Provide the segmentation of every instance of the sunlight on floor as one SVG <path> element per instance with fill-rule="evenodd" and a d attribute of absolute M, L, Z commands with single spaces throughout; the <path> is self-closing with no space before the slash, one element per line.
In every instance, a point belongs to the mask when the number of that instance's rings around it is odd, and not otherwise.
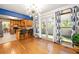
<path fill-rule="evenodd" d="M 6 43 L 7 42 L 16 40 L 16 36 L 14 35 L 9 34 L 11 33 L 4 33 L 4 35 L 1 39 L 0 37 L 0 44 Z"/>

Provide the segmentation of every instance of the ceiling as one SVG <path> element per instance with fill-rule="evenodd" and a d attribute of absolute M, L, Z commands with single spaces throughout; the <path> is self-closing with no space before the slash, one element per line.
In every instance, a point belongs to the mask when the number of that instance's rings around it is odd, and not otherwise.
<path fill-rule="evenodd" d="M 59 8 L 67 5 L 69 4 L 33 4 L 29 5 L 25 4 L 0 4 L 0 8 L 1 8 L 13 11 L 19 13 L 27 15 L 31 15 L 32 12 L 31 11 L 35 9 L 37 9 L 40 13 L 44 13 L 48 11 L 53 10 L 57 8 Z"/>
<path fill-rule="evenodd" d="M 18 20 L 22 20 L 19 18 L 10 16 L 4 15 L 0 15 L 0 19 L 6 19 L 6 20 L 11 19 Z"/>
<path fill-rule="evenodd" d="M 42 5 L 39 7 L 38 8 L 41 13 L 49 12 L 48 11 L 56 9 L 67 5 L 68 4 L 46 4 L 44 5 Z"/>
<path fill-rule="evenodd" d="M 33 6 L 32 4 L 31 6 L 29 5 L 30 6 L 23 4 L 0 4 L 0 8 L 2 8 L 13 11 L 27 15 L 28 13 L 28 16 Z M 52 10 L 58 8 L 62 7 L 68 4 L 43 4 L 39 5 L 41 4 L 36 4 L 35 7 L 36 8 L 42 13 Z"/>
<path fill-rule="evenodd" d="M 13 11 L 24 14 L 26 14 L 26 7 L 22 4 L 0 4 L 0 8 L 1 8 Z"/>

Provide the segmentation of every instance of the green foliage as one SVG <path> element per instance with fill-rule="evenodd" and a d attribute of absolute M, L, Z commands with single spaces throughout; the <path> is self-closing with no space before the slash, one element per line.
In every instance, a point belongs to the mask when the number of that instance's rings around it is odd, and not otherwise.
<path fill-rule="evenodd" d="M 69 24 L 68 20 L 64 20 L 63 24 L 65 25 L 63 26 L 68 26 L 68 22 Z"/>
<path fill-rule="evenodd" d="M 71 27 L 72 25 L 70 20 L 68 19 L 65 20 L 64 19 L 61 25 L 63 27 Z"/>
<path fill-rule="evenodd" d="M 75 43 L 79 43 L 79 34 L 74 34 L 72 37 L 73 42 Z"/>

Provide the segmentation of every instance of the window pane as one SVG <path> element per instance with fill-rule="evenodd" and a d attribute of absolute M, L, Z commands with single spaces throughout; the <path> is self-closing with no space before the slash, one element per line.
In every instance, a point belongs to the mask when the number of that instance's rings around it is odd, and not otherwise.
<path fill-rule="evenodd" d="M 71 46 L 72 40 L 71 39 L 72 27 L 71 15 L 69 14 L 64 14 L 66 15 L 61 15 L 61 26 L 60 24 L 61 30 L 61 43 L 66 45 Z"/>
<path fill-rule="evenodd" d="M 52 19 L 47 19 L 47 25 L 48 35 L 53 35 L 53 23 Z"/>
<path fill-rule="evenodd" d="M 47 21 L 43 20 L 41 23 L 42 34 L 46 34 L 46 26 L 45 22 Z"/>

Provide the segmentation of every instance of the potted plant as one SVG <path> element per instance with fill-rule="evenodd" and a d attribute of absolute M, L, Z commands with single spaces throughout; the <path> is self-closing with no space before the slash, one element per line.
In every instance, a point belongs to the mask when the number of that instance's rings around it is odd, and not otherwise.
<path fill-rule="evenodd" d="M 74 34 L 72 37 L 73 44 L 77 46 L 79 46 L 79 34 Z"/>

